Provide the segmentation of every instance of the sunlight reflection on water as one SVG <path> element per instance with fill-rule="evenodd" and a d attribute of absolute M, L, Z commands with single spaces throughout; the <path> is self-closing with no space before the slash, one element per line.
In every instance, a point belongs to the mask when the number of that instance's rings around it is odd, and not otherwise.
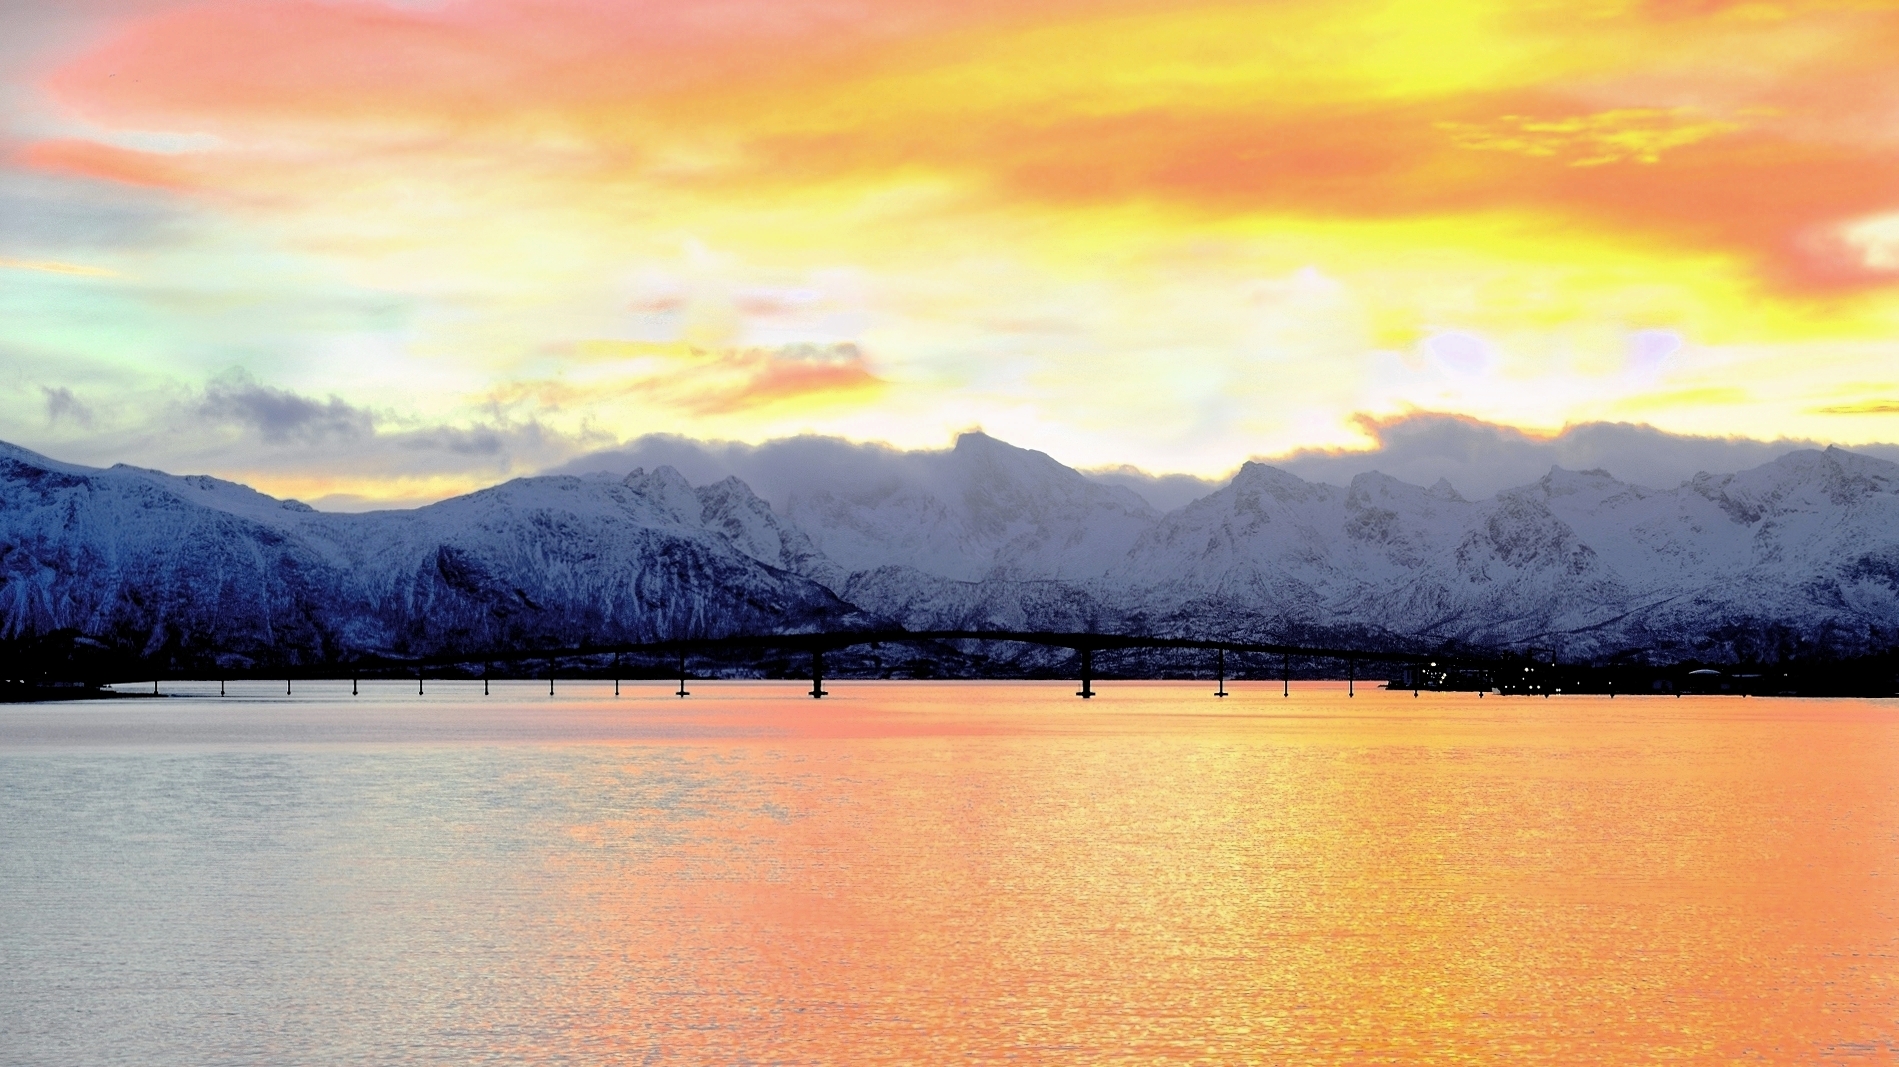
<path fill-rule="evenodd" d="M 1244 688 L 1218 703 L 1197 683 L 1112 683 L 1089 705 L 1064 684 L 838 683 L 817 703 L 791 683 L 700 683 L 684 702 L 659 683 L 565 683 L 552 701 L 541 684 L 430 683 L 427 697 L 389 682 L 352 701 L 347 684 L 101 704 L 0 708 L 0 1062 L 25 1064 L 619 1062 L 1682 1063 L 1891 1061 L 1899 1036 L 1899 703 L 1715 698 L 1503 700 L 1322 686 Z"/>

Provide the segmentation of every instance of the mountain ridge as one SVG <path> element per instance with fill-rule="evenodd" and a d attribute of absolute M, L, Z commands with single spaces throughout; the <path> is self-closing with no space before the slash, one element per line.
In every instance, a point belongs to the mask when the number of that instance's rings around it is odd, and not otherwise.
<path fill-rule="evenodd" d="M 1241 639 L 1543 647 L 1575 660 L 1628 655 L 1756 661 L 1794 655 L 1852 655 L 1890 648 L 1899 634 L 1899 465 L 1842 449 L 1798 450 L 1734 474 L 1699 474 L 1670 490 L 1631 485 L 1602 470 L 1551 469 L 1540 479 L 1473 502 L 1442 480 L 1428 488 L 1369 471 L 1338 487 L 1250 461 L 1217 490 L 1168 512 L 1040 454 L 976 433 L 923 462 L 883 461 L 871 474 L 818 470 L 804 483 L 781 479 L 781 508 L 734 475 L 696 486 L 669 464 L 627 473 L 528 476 L 413 510 L 332 514 L 219 479 L 128 467 L 88 468 L 0 443 L 0 637 L 70 629 L 145 657 L 325 660 L 364 654 L 417 655 L 480 647 L 801 631 L 849 626 L 1085 630 Z"/>

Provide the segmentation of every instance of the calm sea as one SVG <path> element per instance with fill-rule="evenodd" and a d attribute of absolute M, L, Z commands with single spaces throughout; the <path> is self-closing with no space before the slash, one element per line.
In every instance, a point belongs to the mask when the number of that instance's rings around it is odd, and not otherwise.
<path fill-rule="evenodd" d="M 831 1063 L 1699 1064 L 1893 1062 L 1899 1055 L 1899 703 L 1718 698 L 1506 699 L 1262 685 L 1217 702 L 1202 683 L 1109 683 L 1086 705 L 1064 684 L 837 682 L 819 703 L 791 683 L 699 683 L 683 702 L 663 683 L 562 683 L 551 700 L 542 684 L 401 686 L 232 686 L 171 686 L 169 699 L 0 708 L 0 1063 L 10 1065 Z"/>

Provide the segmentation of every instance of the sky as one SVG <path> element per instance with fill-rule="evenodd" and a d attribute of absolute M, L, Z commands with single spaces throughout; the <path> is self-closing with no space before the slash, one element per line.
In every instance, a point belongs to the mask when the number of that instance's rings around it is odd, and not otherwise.
<path fill-rule="evenodd" d="M 930 449 L 973 427 L 1069 463 L 1216 477 L 1247 457 L 1375 448 L 1380 426 L 1442 415 L 1553 441 L 1567 425 L 1619 422 L 1686 436 L 1855 443 L 1899 440 L 1899 2 L 1729 3 L 1094 0 L 218 0 L 0 0 L 0 437 L 63 459 L 212 473 L 331 507 L 416 503 L 562 464 L 654 433 L 751 443 L 806 432 Z"/>

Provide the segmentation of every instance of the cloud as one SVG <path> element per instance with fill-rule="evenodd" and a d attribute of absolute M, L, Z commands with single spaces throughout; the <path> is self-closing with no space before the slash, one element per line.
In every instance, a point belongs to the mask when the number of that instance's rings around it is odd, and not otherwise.
<path fill-rule="evenodd" d="M 462 456 L 493 457 L 503 455 L 508 449 L 512 434 L 491 426 L 463 427 L 438 426 L 394 436 L 396 443 L 402 448 L 412 451 L 438 450 Z"/>
<path fill-rule="evenodd" d="M 1140 496 L 1156 509 L 1163 511 L 1174 510 L 1217 490 L 1224 484 L 1224 480 L 1184 474 L 1153 474 L 1130 465 L 1121 465 L 1113 467 L 1090 469 L 1081 472 L 1088 478 L 1099 483 L 1127 488 Z"/>
<path fill-rule="evenodd" d="M 125 460 L 178 473 L 208 472 L 333 511 L 421 505 L 527 473 L 623 475 L 636 467 L 672 466 L 700 486 L 734 475 L 782 511 L 793 494 L 829 493 L 851 498 L 910 489 L 941 492 L 948 449 L 911 449 L 805 434 L 753 444 L 656 433 L 621 442 L 600 434 L 562 433 L 534 420 L 459 424 L 401 423 L 329 399 L 320 401 L 282 389 L 224 381 L 198 395 L 199 404 L 173 406 L 174 417 L 128 431 L 105 427 L 54 446 L 28 439 L 17 442 L 63 459 L 103 465 Z M 1625 481 L 1656 487 L 1671 487 L 1701 471 L 1730 473 L 1767 463 L 1794 449 L 1824 447 L 1825 441 L 1678 435 L 1640 424 L 1595 422 L 1544 435 L 1455 415 L 1414 413 L 1398 417 L 1358 419 L 1374 446 L 1356 450 L 1304 450 L 1256 458 L 1307 479 L 1341 486 L 1374 469 L 1419 486 L 1445 479 L 1472 500 L 1536 481 L 1552 467 L 1606 470 Z M 1095 482 L 1129 488 L 1165 512 L 1219 489 L 1227 480 L 1119 466 L 1082 471 Z M 42 387 L 50 416 L 69 422 L 87 410 L 69 390 Z M 198 408 L 213 392 L 241 415 L 207 424 Z M 1857 451 L 1899 462 L 1899 444 L 1851 445 Z M 269 438 L 256 419 L 274 419 L 280 433 Z M 319 449 L 298 434 L 326 434 Z"/>
<path fill-rule="evenodd" d="M 94 414 L 91 408 L 79 400 L 69 388 L 40 386 L 44 394 L 49 425 L 68 420 L 82 427 L 91 428 L 94 422 Z"/>
<path fill-rule="evenodd" d="M 256 431 L 269 443 L 292 441 L 314 444 L 333 438 L 349 439 L 375 435 L 377 416 L 331 395 L 326 401 L 313 400 L 290 391 L 260 385 L 243 375 L 210 384 L 198 406 L 199 413 L 213 420 L 239 424 Z"/>
<path fill-rule="evenodd" d="M 838 437 L 806 435 L 776 439 L 757 444 L 729 441 L 704 441 L 673 434 L 644 435 L 617 447 L 577 457 L 550 469 L 547 473 L 568 474 L 607 473 L 621 476 L 633 469 L 671 465 L 693 484 L 703 485 L 735 475 L 775 507 L 783 510 L 793 492 L 828 492 L 851 497 L 880 488 L 895 489 L 916 480 L 920 457 L 925 467 L 947 450 L 901 450 L 885 444 L 852 442 Z"/>
<path fill-rule="evenodd" d="M 164 399 L 148 393 L 137 403 L 90 404 L 69 386 L 39 386 L 45 414 L 44 428 L 33 432 L 16 415 L 9 441 L 67 461 L 102 466 L 125 462 L 181 474 L 206 473 L 248 484 L 276 496 L 298 498 L 326 510 L 363 510 L 377 507 L 416 506 L 489 486 L 515 475 L 544 469 L 615 443 L 617 438 L 589 431 L 556 429 L 532 418 L 516 419 L 497 413 L 459 421 L 421 419 L 355 405 L 335 396 L 317 398 L 234 373 Z"/>
<path fill-rule="evenodd" d="M 1860 129 L 1882 129 L 1891 43 L 1899 18 L 1886 10 L 1848 15 L 1822 5 L 1751 23 L 1711 8 L 1659 18 L 1647 4 L 1581 20 L 1559 7 L 1523 11 L 1504 5 L 1068 3 L 1064 1 L 842 5 L 813 0 L 705 5 L 483 0 L 412 8 L 289 0 L 271 4 L 202 4 L 128 22 L 46 76 L 44 93 L 96 127 L 35 142 L 22 156 L 30 165 L 138 185 L 329 198 L 339 177 L 378 158 L 418 181 L 437 150 L 458 177 L 470 156 L 490 154 L 498 169 L 542 157 L 590 180 L 636 177 L 703 190 L 773 194 L 932 174 L 1035 202 L 1175 203 L 1209 212 L 1376 219 L 1521 209 L 1540 219 L 1747 256 L 1795 288 L 1877 283 L 1877 251 L 1857 273 L 1811 262 L 1796 238 L 1810 229 L 1891 209 L 1890 145 Z M 211 131 L 224 147 L 210 152 L 129 151 L 109 139 L 139 130 Z"/>
<path fill-rule="evenodd" d="M 516 382 L 495 391 L 492 400 L 506 407 L 528 400 L 551 408 L 590 402 L 614 395 L 636 396 L 656 405 L 680 408 L 699 416 L 732 415 L 789 403 L 816 405 L 865 401 L 888 384 L 872 371 L 867 355 L 854 343 L 817 344 L 811 343 L 710 349 L 681 342 L 588 341 L 577 346 L 577 357 L 600 372 L 582 385 L 569 380 Z"/>
<path fill-rule="evenodd" d="M 478 489 L 514 475 L 550 466 L 615 440 L 596 433 L 558 431 L 534 419 L 512 419 L 497 413 L 483 420 L 459 423 L 422 420 L 354 405 L 334 395 L 319 400 L 288 389 L 260 384 L 244 374 L 230 374 L 207 385 L 192 401 L 174 407 L 172 424 L 142 428 L 137 435 L 158 441 L 138 462 L 171 470 L 207 470 L 276 494 L 296 496 L 320 508 L 344 510 L 417 505 Z"/>
<path fill-rule="evenodd" d="M 735 476 L 782 513 L 795 495 L 808 499 L 821 494 L 860 500 L 909 491 L 945 496 L 962 492 L 965 469 L 953 456 L 958 447 L 982 448 L 990 439 L 978 430 L 958 436 L 956 447 L 927 449 L 900 449 L 887 444 L 808 434 L 774 439 L 757 444 L 729 441 L 709 441 L 669 434 L 645 435 L 615 448 L 581 456 L 551 469 L 546 473 L 623 475 L 633 469 L 671 466 L 695 486 Z M 1177 494 L 1180 484 L 1169 478 L 1153 479 L 1125 467 L 1097 480 L 1137 489 L 1159 482 Z M 1207 483 L 1208 492 L 1218 483 Z"/>
<path fill-rule="evenodd" d="M 1659 162 L 1664 152 L 1743 129 L 1740 123 L 1712 119 L 1695 108 L 1627 108 L 1588 114 L 1536 117 L 1509 114 L 1493 121 L 1476 123 L 1449 121 L 1436 123 L 1462 148 L 1560 160 L 1575 168 L 1630 161 L 1651 164 Z"/>
<path fill-rule="evenodd" d="M 117 277 L 119 272 L 104 268 L 53 261 L 29 261 L 0 257 L 0 269 L 28 271 L 72 276 L 93 277 Z"/>
<path fill-rule="evenodd" d="M 1857 251 L 1864 266 L 1869 270 L 1885 273 L 1899 272 L 1899 211 L 1856 221 L 1842 228 L 1841 234 L 1846 243 Z"/>
<path fill-rule="evenodd" d="M 126 250 L 160 248 L 184 231 L 189 214 L 156 194 L 146 195 L 118 187 L 69 180 L 0 167 L 0 217 L 5 219 L 7 257 L 0 257 L 0 268 L 90 277 L 111 277 L 120 273 L 87 260 L 103 256 L 118 260 Z"/>
<path fill-rule="evenodd" d="M 1602 422 L 1575 424 L 1546 435 L 1457 415 L 1422 412 L 1382 419 L 1359 415 L 1357 425 L 1376 443 L 1368 449 L 1305 449 L 1254 458 L 1312 481 L 1344 486 L 1360 474 L 1377 471 L 1416 485 L 1430 486 L 1443 477 L 1468 498 L 1479 499 L 1539 480 L 1553 465 L 1573 470 L 1604 469 L 1624 481 L 1649 487 L 1670 488 L 1700 472 L 1731 473 L 1768 463 L 1792 450 L 1823 447 L 1832 442 L 1786 438 L 1774 440 L 1673 434 L 1648 425 Z M 1220 487 L 1226 481 L 1179 474 L 1158 475 L 1125 466 L 1086 471 L 1091 479 L 1130 487 L 1158 508 L 1169 511 Z M 1852 450 L 1899 462 L 1899 444 L 1856 444 Z M 1899 413 L 1899 400 L 1829 410 L 1841 413 Z"/>
<path fill-rule="evenodd" d="M 1539 480 L 1553 465 L 1572 469 L 1606 469 L 1626 482 L 1669 488 L 1701 472 L 1731 473 L 1768 463 L 1794 449 L 1826 447 L 1823 441 L 1678 436 L 1649 426 L 1624 423 L 1581 423 L 1549 436 L 1453 415 L 1416 413 L 1389 419 L 1360 418 L 1361 428 L 1378 443 L 1364 450 L 1307 450 L 1257 458 L 1308 480 L 1344 486 L 1359 474 L 1376 471 L 1425 487 L 1444 477 L 1468 498 L 1480 499 Z M 671 466 L 696 485 L 736 476 L 781 510 L 794 492 L 828 492 L 851 497 L 916 484 L 945 453 L 943 449 L 901 450 L 885 445 L 809 435 L 751 444 L 655 434 L 641 437 L 616 448 L 577 457 L 550 469 L 549 473 L 624 473 L 637 467 Z M 1151 473 L 1128 465 L 1082 471 L 1091 480 L 1131 489 L 1161 511 L 1174 510 L 1219 489 L 1228 479 Z M 1854 450 L 1899 462 L 1899 444 L 1854 445 Z"/>
<path fill-rule="evenodd" d="M 235 360 L 296 376 L 302 398 L 242 390 L 188 400 L 218 447 L 310 445 L 497 469 L 563 448 L 509 435 L 532 424 L 621 438 L 658 429 L 750 440 L 809 428 L 918 446 L 974 422 L 1086 462 L 1211 473 L 1246 453 L 1352 442 L 1350 412 L 1448 411 L 1549 426 L 1586 418 L 1650 419 L 1683 430 L 1812 436 L 1879 433 L 1885 414 L 1812 407 L 1861 397 L 1840 387 L 1891 352 L 1899 289 L 1889 83 L 1899 9 L 1805 4 L 1739 17 L 1718 4 L 1612 5 L 1581 19 L 1557 6 L 1110 0 L 726 0 L 713 4 L 549 0 L 186 2 L 76 0 L 13 6 L 35 26 L 75 6 L 100 12 L 55 49 L 0 42 L 35 55 L 0 92 L 37 112 L 0 119 L 0 212 L 17 270 L 0 270 L 8 346 L 73 369 L 23 375 L 9 414 L 39 424 L 38 381 L 79 387 L 104 422 Z M 125 270 L 112 284 L 46 273 L 52 267 Z M 660 344 L 577 357 L 588 337 Z"/>
<path fill-rule="evenodd" d="M 484 488 L 512 477 L 533 473 L 612 442 L 612 438 L 563 432 L 534 421 L 495 421 L 462 425 L 426 424 L 384 428 L 357 438 L 326 443 L 320 450 L 294 445 L 241 455 L 227 443 L 217 451 L 222 469 L 249 472 L 241 478 L 283 495 L 294 495 L 323 510 L 356 511 L 378 508 L 417 506 Z"/>
<path fill-rule="evenodd" d="M 1874 415 L 1899 414 L 1899 399 L 1881 399 L 1841 405 L 1827 406 L 1814 409 L 1817 413 L 1833 415 Z"/>
<path fill-rule="evenodd" d="M 852 343 L 829 345 L 793 344 L 770 350 L 752 350 L 735 357 L 750 375 L 744 385 L 724 396 L 709 397 L 703 411 L 731 411 L 815 394 L 852 395 L 875 389 L 883 384 L 868 368 L 863 352 Z"/>
<path fill-rule="evenodd" d="M 1426 339 L 1423 345 L 1438 365 L 1454 374 L 1465 376 L 1478 376 L 1490 370 L 1496 358 L 1491 346 L 1481 338 L 1466 332 L 1454 331 L 1435 335 Z"/>
<path fill-rule="evenodd" d="M 1730 473 L 1767 463 L 1794 449 L 1825 447 L 1826 442 L 1800 439 L 1759 440 L 1750 438 L 1679 435 L 1641 424 L 1598 422 L 1570 425 L 1554 435 L 1537 435 L 1517 428 L 1449 414 L 1416 413 L 1385 419 L 1360 416 L 1357 424 L 1376 444 L 1365 450 L 1301 450 L 1260 459 L 1307 479 L 1343 485 L 1360 473 L 1376 470 L 1411 483 L 1427 486 L 1444 477 L 1466 496 L 1475 499 L 1538 480 L 1554 465 L 1570 469 L 1605 469 L 1623 481 L 1654 487 L 1672 487 L 1700 472 Z M 1853 445 L 1855 450 L 1899 461 L 1899 445 Z"/>

